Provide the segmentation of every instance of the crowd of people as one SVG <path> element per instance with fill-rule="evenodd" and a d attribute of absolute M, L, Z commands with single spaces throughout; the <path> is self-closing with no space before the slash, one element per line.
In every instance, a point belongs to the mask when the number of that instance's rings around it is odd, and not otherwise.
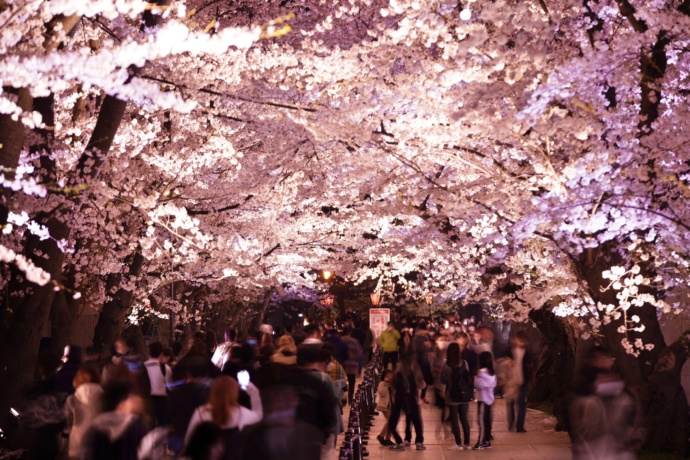
<path fill-rule="evenodd" d="M 118 338 L 107 356 L 88 348 L 84 357 L 79 347 L 68 347 L 56 372 L 43 362 L 38 382 L 27 392 L 18 412 L 19 427 L 15 431 L 18 442 L 31 452 L 31 458 L 44 459 L 214 459 L 321 459 L 336 458 L 336 436 L 344 431 L 343 407 L 352 402 L 356 378 L 366 360 L 370 359 L 374 342 L 370 330 L 360 328 L 357 321 L 349 320 L 336 329 L 312 323 L 293 334 L 287 331 L 276 334 L 268 324 L 249 337 L 227 331 L 223 343 L 217 343 L 213 333 L 198 333 L 184 346 L 179 343 L 168 349 L 158 341 L 148 343 L 147 357 L 135 352 L 135 344 L 129 337 Z"/>
<path fill-rule="evenodd" d="M 415 431 L 414 444 L 419 451 L 425 449 L 420 407 L 430 403 L 426 396 L 433 389 L 435 403 L 441 410 L 441 424 L 450 424 L 455 442 L 448 450 L 479 450 L 491 448 L 492 407 L 496 394 L 507 397 L 509 429 L 525 433 L 526 389 L 533 372 L 533 361 L 527 346 L 527 339 L 523 330 L 516 333 L 508 350 L 498 360 L 494 342 L 494 335 L 490 328 L 469 322 L 440 325 L 430 325 L 423 321 L 415 322 L 405 321 L 399 331 L 392 322 L 379 336 L 378 343 L 382 352 L 384 372 L 378 391 L 378 409 L 388 421 L 377 437 L 379 442 L 393 450 L 403 450 L 412 443 L 412 426 Z M 471 404 L 476 404 L 478 425 L 476 441 L 473 446 L 470 439 L 469 412 Z M 406 415 L 404 439 L 396 432 L 401 413 Z"/>
<path fill-rule="evenodd" d="M 450 428 L 454 442 L 448 450 L 491 449 L 494 398 L 506 398 L 508 430 L 524 434 L 527 390 L 534 373 L 534 363 L 525 331 L 515 331 L 506 350 L 498 350 L 490 328 L 465 322 L 428 323 L 424 320 L 404 319 L 397 326 L 391 322 L 377 338 L 357 321 L 348 320 L 338 329 L 313 322 L 298 331 L 276 333 L 268 324 L 249 337 L 227 330 L 223 342 L 218 344 L 212 332 L 198 333 L 185 345 L 178 343 L 168 349 L 158 341 L 150 341 L 146 358 L 135 352 L 134 342 L 126 337 L 118 338 L 107 356 L 87 347 L 84 357 L 78 347 L 67 347 L 57 372 L 41 360 L 37 382 L 27 393 L 19 411 L 20 439 L 36 459 L 282 459 L 336 459 L 336 437 L 344 431 L 343 408 L 353 401 L 356 378 L 377 347 L 381 351 L 383 367 L 377 392 L 377 410 L 386 421 L 376 440 L 393 450 L 426 450 L 421 405 L 433 403 L 439 407 L 441 426 Z M 634 452 L 630 442 L 636 415 L 634 401 L 612 370 L 613 362 L 603 350 L 597 349 L 584 369 L 570 405 L 570 428 L 575 458 L 589 458 L 590 452 Z M 476 410 L 476 431 L 469 425 L 470 412 Z M 402 435 L 398 428 L 403 414 L 405 421 Z"/>

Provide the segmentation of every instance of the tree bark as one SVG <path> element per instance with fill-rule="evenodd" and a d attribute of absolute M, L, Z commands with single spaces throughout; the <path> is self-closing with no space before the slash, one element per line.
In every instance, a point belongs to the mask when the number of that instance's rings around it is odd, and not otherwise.
<path fill-rule="evenodd" d="M 126 314 L 131 307 L 134 296 L 134 292 L 119 288 L 109 301 L 104 304 L 100 312 L 94 333 L 94 345 L 98 350 L 102 350 L 114 343 L 124 328 Z M 141 253 L 137 250 L 132 257 L 129 270 L 129 276 L 134 277 L 139 276 L 145 260 Z M 123 279 L 123 274 L 116 274 L 109 277 L 106 286 L 106 292 L 110 292 L 112 288 L 120 286 Z"/>
<path fill-rule="evenodd" d="M 687 357 L 687 339 L 683 336 L 667 348 L 658 320 L 656 308 L 648 304 L 638 307 L 632 307 L 628 314 L 640 316 L 640 324 L 646 325 L 643 332 L 627 332 L 628 339 L 632 344 L 638 337 L 646 344 L 654 344 L 654 349 L 641 351 L 639 357 L 628 354 L 620 341 L 626 336 L 618 332 L 618 327 L 622 325 L 622 319 L 602 326 L 606 346 L 616 359 L 616 369 L 633 393 L 637 395 L 642 412 L 647 433 L 646 446 L 651 449 L 664 451 L 685 452 L 687 444 L 686 426 L 688 405 L 681 384 L 681 368 Z M 615 265 L 622 265 L 621 254 L 622 246 L 615 243 L 608 243 L 595 249 L 589 249 L 580 257 L 578 268 L 581 277 L 588 285 L 592 299 L 596 302 L 618 305 L 617 292 L 611 289 L 603 291 L 610 281 L 602 278 L 601 273 Z M 641 265 L 641 275 L 652 280 L 655 276 L 653 259 Z M 640 292 L 651 294 L 657 298 L 659 294 L 653 288 L 640 286 Z"/>
<path fill-rule="evenodd" d="M 24 277 L 15 271 L 12 283 L 13 292 L 25 292 L 26 296 L 22 299 L 11 303 L 12 313 L 2 332 L 0 341 L 0 411 L 6 411 L 11 404 L 16 403 L 25 385 L 33 379 L 43 327 L 49 316 L 55 288 L 50 282 L 42 287 L 25 281 L 19 282 Z M 42 268 L 53 276 L 57 275 L 61 270 L 64 256 L 54 240 L 48 239 L 41 241 L 37 237 L 30 235 L 25 246 L 25 253 L 31 255 L 36 251 L 48 255 L 48 258 L 33 257 L 34 264 Z M 59 220 L 45 215 L 36 216 L 36 221 L 48 226 L 56 239 L 67 238 L 69 234 L 69 228 Z"/>
<path fill-rule="evenodd" d="M 533 382 L 529 390 L 528 397 L 529 403 L 540 402 L 553 402 L 553 414 L 557 420 L 556 430 L 564 430 L 567 425 L 567 405 L 566 396 L 570 390 L 575 366 L 575 358 L 565 323 L 545 307 L 539 310 L 533 310 L 529 313 L 529 317 L 535 324 L 545 339 L 545 343 L 538 364 Z"/>

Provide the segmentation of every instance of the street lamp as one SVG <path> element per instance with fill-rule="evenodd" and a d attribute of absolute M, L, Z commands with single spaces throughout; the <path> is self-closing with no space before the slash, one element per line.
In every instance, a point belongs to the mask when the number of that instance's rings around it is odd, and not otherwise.
<path fill-rule="evenodd" d="M 374 307 L 378 307 L 380 305 L 381 301 L 381 294 L 377 292 L 374 292 L 370 294 L 370 296 L 371 302 Z"/>

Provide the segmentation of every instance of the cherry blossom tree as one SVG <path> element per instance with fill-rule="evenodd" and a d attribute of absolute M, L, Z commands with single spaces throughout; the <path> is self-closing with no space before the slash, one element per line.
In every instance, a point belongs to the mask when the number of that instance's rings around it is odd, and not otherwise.
<path fill-rule="evenodd" d="M 685 400 L 680 384 L 687 334 L 666 345 L 658 321 L 679 307 L 663 303 L 663 292 L 688 282 L 688 229 L 687 78 L 690 2 L 605 0 L 508 2 L 408 0 L 290 1 L 35 1 L 0 1 L 0 80 L 0 164 L 4 167 L 3 234 L 0 251 L 4 266 L 3 366 L 10 364 L 0 380 L 11 383 L 10 397 L 30 377 L 42 326 L 51 315 L 56 336 L 67 329 L 86 301 L 101 311 L 96 340 L 108 344 L 135 306 L 193 320 L 197 313 L 168 290 L 171 285 L 206 287 L 218 297 L 230 285 L 235 297 L 260 306 L 274 292 L 320 289 L 315 270 L 329 268 L 350 281 L 378 280 L 383 291 L 393 279 L 403 284 L 410 299 L 433 294 L 436 302 L 495 298 L 513 319 L 527 319 L 530 310 L 546 309 L 564 317 L 584 336 L 597 335 L 613 349 L 625 378 L 640 394 L 645 408 L 657 407 L 666 420 L 649 418 L 650 446 L 670 446 L 671 425 L 683 430 Z M 520 281 L 520 291 L 507 294 L 499 288 L 507 279 Z M 18 346 L 23 350 L 17 362 L 6 357 Z M 142 299 L 159 297 L 146 308 Z"/>

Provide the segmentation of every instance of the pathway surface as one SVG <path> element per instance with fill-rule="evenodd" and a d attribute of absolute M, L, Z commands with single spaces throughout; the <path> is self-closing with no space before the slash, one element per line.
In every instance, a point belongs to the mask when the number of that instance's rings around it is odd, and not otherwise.
<path fill-rule="evenodd" d="M 383 427 L 384 419 L 381 415 L 374 419 L 374 425 L 370 431 L 370 438 L 368 446 L 369 454 L 368 460 L 447 460 L 471 459 L 488 460 L 568 460 L 572 457 L 570 448 L 571 444 L 567 433 L 554 431 L 556 422 L 555 418 L 540 411 L 528 409 L 525 426 L 527 433 L 508 432 L 506 414 L 506 404 L 504 399 L 497 399 L 494 405 L 493 432 L 494 439 L 491 449 L 475 451 L 449 451 L 448 448 L 454 443 L 452 433 L 449 426 L 442 426 L 440 422 L 440 410 L 430 405 L 423 404 L 422 413 L 425 443 L 428 449 L 424 451 L 416 451 L 414 444 L 403 451 L 392 451 L 387 447 L 381 446 L 375 438 Z M 476 404 L 472 403 L 470 411 L 471 437 L 472 445 L 476 443 L 477 430 L 476 411 Z M 404 426 L 404 415 L 399 424 L 399 433 L 403 436 Z M 338 445 L 343 441 L 340 436 Z"/>

